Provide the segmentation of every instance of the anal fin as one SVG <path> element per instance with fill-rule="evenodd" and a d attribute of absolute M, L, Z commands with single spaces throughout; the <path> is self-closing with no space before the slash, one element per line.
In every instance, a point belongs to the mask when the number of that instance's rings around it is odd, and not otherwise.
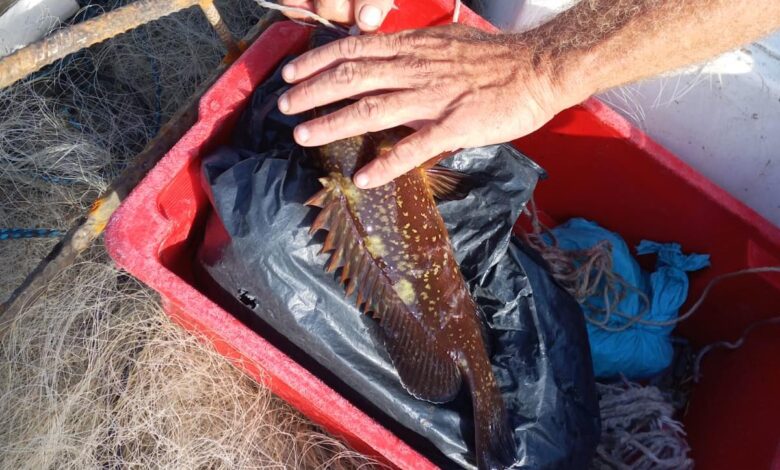
<path fill-rule="evenodd" d="M 461 389 L 462 379 L 461 373 L 456 363 L 438 341 L 428 335 L 420 324 L 410 314 L 390 305 L 382 314 L 380 322 L 384 344 L 405 389 L 415 398 L 435 403 L 445 403 L 452 400 Z"/>

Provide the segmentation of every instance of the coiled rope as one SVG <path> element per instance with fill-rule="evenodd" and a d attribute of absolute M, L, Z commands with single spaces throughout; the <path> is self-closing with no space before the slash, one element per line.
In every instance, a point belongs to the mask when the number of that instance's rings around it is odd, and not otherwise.
<path fill-rule="evenodd" d="M 534 248 L 547 261 L 551 275 L 580 303 L 598 314 L 585 316 L 588 322 L 610 332 L 623 331 L 637 324 L 661 327 L 674 325 L 691 317 L 701 306 L 715 285 L 727 279 L 747 275 L 767 273 L 780 273 L 780 266 L 770 266 L 745 269 L 716 276 L 710 280 L 696 302 L 685 313 L 666 321 L 653 321 L 642 318 L 649 312 L 650 303 L 646 294 L 613 272 L 611 246 L 607 241 L 599 243 L 588 249 L 567 251 L 559 248 L 552 232 L 539 219 L 535 203 L 532 199 L 524 212 L 530 217 L 532 232 L 523 234 L 524 241 Z M 633 315 L 617 310 L 617 306 L 630 291 L 639 296 L 642 307 L 638 314 Z M 628 320 L 624 324 L 617 326 L 608 325 L 613 315 Z M 604 300 L 604 307 L 595 306 L 589 301 L 597 296 Z M 545 242 L 544 235 L 550 238 L 552 243 Z"/>
<path fill-rule="evenodd" d="M 638 470 L 665 469 L 683 470 L 693 468 L 693 461 L 688 456 L 689 450 L 682 424 L 673 418 L 674 408 L 665 398 L 660 390 L 653 386 L 642 386 L 625 380 L 612 384 L 597 383 L 602 429 L 602 436 L 591 468 L 598 469 Z"/>

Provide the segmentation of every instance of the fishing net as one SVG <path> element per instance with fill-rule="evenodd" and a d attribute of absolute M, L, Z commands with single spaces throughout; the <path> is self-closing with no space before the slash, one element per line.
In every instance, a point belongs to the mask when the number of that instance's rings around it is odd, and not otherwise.
<path fill-rule="evenodd" d="M 41 299 L 15 319 L 11 332 L 3 338 L 0 363 L 0 468 L 114 468 L 118 467 L 207 468 L 353 468 L 369 465 L 371 461 L 347 449 L 341 442 L 326 435 L 270 392 L 231 366 L 221 355 L 169 322 L 149 290 L 111 266 L 102 247 L 96 246 L 50 284 Z"/>
<path fill-rule="evenodd" d="M 65 230 L 86 210 L 99 193 L 115 178 L 220 61 L 225 49 L 199 10 L 187 10 L 162 19 L 75 54 L 9 87 L 0 91 L 0 228 L 51 228 Z M 3 260 L 0 298 L 5 299 L 52 246 L 54 240 L 37 240 L 17 243 L 0 243 L 0 254 Z M 249 0 L 222 5 L 226 23 L 240 36 L 262 12 Z M 72 21 L 77 22 L 127 2 L 103 1 L 84 7 Z"/>
<path fill-rule="evenodd" d="M 376 465 L 318 429 L 276 397 L 227 363 L 219 354 L 168 321 L 153 293 L 113 267 L 100 243 L 80 256 L 78 263 L 57 276 L 36 301 L 24 309 L 0 338 L 0 468 L 67 468 L 362 468 Z M 200 12 L 188 9 L 71 56 L 0 92 L 0 228 L 28 227 L 66 230 L 128 163 L 220 61 L 225 49 Z M 4 300 L 57 241 L 51 238 L 0 241 L 0 297 Z M 252 1 L 217 2 L 226 22 L 236 36 L 241 36 L 263 13 Z M 73 21 L 80 21 L 126 2 L 107 1 L 85 6 Z"/>

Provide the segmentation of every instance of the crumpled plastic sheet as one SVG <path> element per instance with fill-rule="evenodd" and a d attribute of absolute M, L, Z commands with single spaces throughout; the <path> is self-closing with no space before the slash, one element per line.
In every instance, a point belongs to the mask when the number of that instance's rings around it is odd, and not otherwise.
<path fill-rule="evenodd" d="M 237 124 L 230 144 L 216 149 L 203 163 L 203 179 L 218 218 L 230 237 L 215 255 L 199 253 L 206 272 L 228 295 L 243 302 L 251 313 L 300 350 L 294 356 L 340 392 L 444 468 L 474 468 L 471 450 L 473 435 L 470 401 L 466 389 L 451 403 L 436 405 L 415 399 L 405 391 L 381 343 L 374 341 L 376 324 L 355 307 L 353 298 L 346 298 L 336 276 L 323 270 L 328 256 L 318 254 L 323 235 L 312 238 L 307 231 L 317 211 L 302 204 L 320 188 L 317 178 L 322 176 L 307 152 L 292 141 L 292 128 L 301 118 L 282 115 L 275 107 L 276 98 L 287 88 L 277 73 L 255 91 L 251 103 Z M 474 186 L 465 199 L 439 203 L 459 264 L 477 303 L 485 314 L 491 344 L 493 368 L 508 409 L 517 449 L 516 468 L 586 468 L 598 443 L 600 427 L 597 397 L 583 316 L 577 303 L 557 285 L 511 234 L 515 220 L 529 198 L 543 170 L 509 145 L 499 145 L 461 151 L 443 164 L 469 174 Z M 216 244 L 218 230 L 206 230 L 203 247 Z"/>

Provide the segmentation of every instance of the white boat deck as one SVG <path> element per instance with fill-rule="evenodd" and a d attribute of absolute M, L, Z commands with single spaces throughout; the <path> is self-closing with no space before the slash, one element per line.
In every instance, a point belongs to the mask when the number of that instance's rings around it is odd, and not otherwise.
<path fill-rule="evenodd" d="M 670 151 L 775 224 L 780 226 L 780 32 L 757 42 L 727 53 L 704 64 L 610 91 L 599 97 Z M 503 29 L 524 30 L 539 24 L 574 3 L 570 0 L 490 0 L 486 16 L 492 22 Z"/>

